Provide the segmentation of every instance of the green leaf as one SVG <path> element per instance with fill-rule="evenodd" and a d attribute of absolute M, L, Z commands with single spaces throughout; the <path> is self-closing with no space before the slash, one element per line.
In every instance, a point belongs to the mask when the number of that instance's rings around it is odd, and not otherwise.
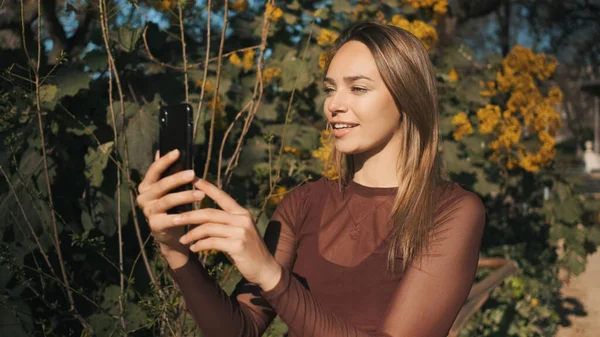
<path fill-rule="evenodd" d="M 71 68 L 65 68 L 59 69 L 49 82 L 55 84 L 59 90 L 57 99 L 67 96 L 75 96 L 80 90 L 89 88 L 89 84 L 91 79 L 90 74 L 84 72 L 79 69 L 70 67 Z"/>
<path fill-rule="evenodd" d="M 112 105 L 112 109 L 114 112 L 114 119 L 116 123 L 116 129 L 120 131 L 123 126 L 123 119 L 127 120 L 131 118 L 137 114 L 138 107 L 135 102 L 128 101 L 123 103 L 124 114 L 121 113 L 121 106 L 119 101 L 113 101 Z M 111 111 L 111 107 L 109 104 L 106 108 L 106 122 L 109 126 L 113 127 L 113 114 Z"/>
<path fill-rule="evenodd" d="M 127 138 L 128 151 L 130 168 L 136 170 L 143 176 L 147 169 L 152 162 L 153 158 L 153 152 L 152 154 L 153 144 L 157 144 L 159 127 L 158 122 L 158 104 L 159 101 L 156 97 L 153 103 L 146 104 L 143 108 L 138 110 L 135 116 L 130 119 L 127 124 L 125 133 Z M 121 152 L 123 144 L 118 144 Z M 126 155 L 122 151 L 121 155 Z"/>
<path fill-rule="evenodd" d="M 69 128 L 71 127 L 66 128 L 66 132 L 74 134 L 78 136 L 88 135 L 92 135 L 97 128 L 95 125 L 88 125 L 80 129 L 74 128 Z"/>
<path fill-rule="evenodd" d="M 108 65 L 108 55 L 103 51 L 98 50 L 94 50 L 88 53 L 87 53 L 84 59 L 85 63 L 90 69 L 92 71 L 98 71 L 102 70 L 107 69 Z"/>
<path fill-rule="evenodd" d="M 261 104 L 257 111 L 256 116 L 257 119 L 265 121 L 273 121 L 277 120 L 278 116 L 278 108 L 277 104 L 273 103 L 265 103 Z"/>
<path fill-rule="evenodd" d="M 579 222 L 583 212 L 579 203 L 573 198 L 569 198 L 566 200 L 564 200 L 555 204 L 555 214 L 559 219 L 568 223 L 575 223 Z"/>
<path fill-rule="evenodd" d="M 590 228 L 589 229 L 586 238 L 589 242 L 591 242 L 595 245 L 600 245 L 600 229 L 598 226 L 594 226 Z"/>
<path fill-rule="evenodd" d="M 348 13 L 352 11 L 352 7 L 349 1 L 345 0 L 333 0 L 332 4 L 332 8 L 335 13 L 340 13 L 344 12 Z"/>
<path fill-rule="evenodd" d="M 288 4 L 286 5 L 287 9 L 294 10 L 300 10 L 301 8 L 301 6 L 298 0 L 294 0 L 290 2 L 288 0 Z"/>
<path fill-rule="evenodd" d="M 111 237 L 117 232 L 117 222 L 116 218 L 117 212 L 117 206 L 115 200 L 96 190 L 89 196 L 90 200 L 91 209 L 89 213 L 92 219 L 93 227 L 98 229 L 107 237 Z"/>
<path fill-rule="evenodd" d="M 90 75 L 74 67 L 66 67 L 64 68 L 59 68 L 52 77 L 47 80 L 47 84 L 42 86 L 42 92 L 40 93 L 44 108 L 51 110 L 53 110 L 57 103 L 65 96 L 74 96 L 81 90 L 89 88 L 90 79 Z"/>
<path fill-rule="evenodd" d="M 98 188 L 101 187 L 104 177 L 103 172 L 106 167 L 109 157 L 114 145 L 114 141 L 109 141 L 109 142 L 102 144 L 95 149 L 91 147 L 88 149 L 88 153 L 84 156 L 84 160 L 86 165 L 84 172 L 85 177 L 87 178 L 90 183 L 90 186 Z"/>
<path fill-rule="evenodd" d="M 58 91 L 58 88 L 54 85 L 44 85 L 40 87 L 40 100 L 45 103 L 48 102 L 52 102 L 55 98 Z"/>
<path fill-rule="evenodd" d="M 298 17 L 295 15 L 285 12 L 284 11 L 283 18 L 286 24 L 291 25 L 293 25 L 297 23 L 298 21 Z"/>
<path fill-rule="evenodd" d="M 239 160 L 239 164 L 235 170 L 236 175 L 248 176 L 252 174 L 252 169 L 254 165 L 268 162 L 268 145 L 261 136 L 256 136 L 247 140 L 244 146 L 244 151 L 241 152 Z"/>
<path fill-rule="evenodd" d="M 141 28 L 134 28 L 127 24 L 119 26 L 118 31 L 111 31 L 111 39 L 117 43 L 117 47 L 121 50 L 125 52 L 130 52 L 134 50 L 137 42 L 141 35 Z"/>
<path fill-rule="evenodd" d="M 585 270 L 586 260 L 586 259 L 574 253 L 570 253 L 566 259 L 564 264 L 568 271 L 569 271 L 575 275 L 579 275 L 580 274 Z"/>

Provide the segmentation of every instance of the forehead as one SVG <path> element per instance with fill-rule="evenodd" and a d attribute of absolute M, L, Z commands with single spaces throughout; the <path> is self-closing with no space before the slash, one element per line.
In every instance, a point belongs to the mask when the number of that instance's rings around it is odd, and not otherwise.
<path fill-rule="evenodd" d="M 359 74 L 375 79 L 379 74 L 373 55 L 366 45 L 357 41 L 349 41 L 340 48 L 332 59 L 327 72 L 327 76 L 334 78 L 336 77 L 351 76 Z"/>

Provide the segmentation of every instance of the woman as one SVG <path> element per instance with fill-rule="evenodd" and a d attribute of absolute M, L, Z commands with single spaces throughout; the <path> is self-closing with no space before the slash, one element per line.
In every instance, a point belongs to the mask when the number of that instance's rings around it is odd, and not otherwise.
<path fill-rule="evenodd" d="M 433 68 L 427 52 L 418 39 L 400 28 L 374 23 L 361 23 L 348 28 L 341 35 L 332 51 L 324 82 L 325 97 L 324 112 L 334 136 L 333 159 L 341 178 L 337 180 L 320 179 L 297 188 L 284 198 L 276 210 L 262 241 L 248 211 L 214 185 L 194 177 L 193 172 L 182 172 L 159 180 L 161 172 L 177 158 L 178 153 L 169 153 L 152 164 L 139 188 L 138 203 L 143 210 L 193 317 L 205 336 L 261 336 L 277 313 L 289 327 L 289 336 L 348 336 L 437 337 L 446 336 L 474 281 L 486 212 L 479 197 L 442 178 L 438 153 L 438 131 L 437 98 Z M 244 277 L 230 298 L 210 277 L 200 262 L 189 257 L 189 251 L 216 249 L 227 253 Z M 201 209 L 174 216 L 164 212 L 172 207 L 200 200 L 205 196 L 215 200 L 222 209 Z M 197 188 L 196 192 L 167 193 L 174 188 L 190 181 Z M 183 225 L 201 224 L 183 236 Z"/>

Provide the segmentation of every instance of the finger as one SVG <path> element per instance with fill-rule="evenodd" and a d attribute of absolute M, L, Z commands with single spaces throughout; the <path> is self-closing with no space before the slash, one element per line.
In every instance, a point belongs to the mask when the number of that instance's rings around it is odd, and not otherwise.
<path fill-rule="evenodd" d="M 158 199 L 162 197 L 170 191 L 182 185 L 193 182 L 195 175 L 193 170 L 186 170 L 168 176 L 161 179 L 157 182 L 152 184 L 145 192 L 138 197 L 142 202 L 146 202 L 148 200 L 153 200 Z"/>
<path fill-rule="evenodd" d="M 221 189 L 204 179 L 198 179 L 194 181 L 194 186 L 198 189 L 206 193 L 207 196 L 213 200 L 224 210 L 231 213 L 236 214 L 246 214 L 249 212 L 237 203 L 237 202 Z"/>
<path fill-rule="evenodd" d="M 210 222 L 216 223 L 220 223 L 228 225 L 232 225 L 241 224 L 244 220 L 238 215 L 232 214 L 225 211 L 211 208 L 206 208 L 204 209 L 194 210 L 182 213 L 178 216 L 173 219 L 173 223 L 176 225 L 202 224 Z"/>
<path fill-rule="evenodd" d="M 234 251 L 238 241 L 230 238 L 211 237 L 201 240 L 190 246 L 190 251 L 197 252 L 207 250 L 215 250 L 227 253 L 230 253 Z"/>
<path fill-rule="evenodd" d="M 152 213 L 162 213 L 176 206 L 185 205 L 204 199 L 205 193 L 201 191 L 197 190 L 190 191 L 186 191 L 173 193 L 169 193 L 160 198 L 156 202 L 153 206 Z"/>
<path fill-rule="evenodd" d="M 153 162 L 149 167 L 146 173 L 142 182 L 138 188 L 141 193 L 149 189 L 151 185 L 160 180 L 162 174 L 179 156 L 179 151 L 176 149 L 161 157 L 160 157 Z"/>
<path fill-rule="evenodd" d="M 155 153 L 154 161 L 157 161 L 160 157 L 160 152 L 158 149 Z"/>
<path fill-rule="evenodd" d="M 215 223 L 206 223 L 191 230 L 180 238 L 180 243 L 185 244 L 200 240 L 205 239 L 209 237 L 234 238 L 232 237 L 239 238 L 242 233 L 243 228 L 239 227 L 233 227 L 225 224 Z"/>
<path fill-rule="evenodd" d="M 172 219 L 174 216 L 166 214 L 167 213 L 164 213 L 160 214 L 155 214 L 148 217 L 148 225 L 152 233 L 153 232 L 154 233 L 162 231 L 170 227 L 172 227 Z"/>

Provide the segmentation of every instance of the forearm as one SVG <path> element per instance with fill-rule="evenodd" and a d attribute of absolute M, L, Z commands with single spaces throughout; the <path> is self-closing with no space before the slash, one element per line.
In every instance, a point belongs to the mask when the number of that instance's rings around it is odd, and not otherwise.
<path fill-rule="evenodd" d="M 187 309 L 199 328 L 205 336 L 240 336 L 259 337 L 273 318 L 265 317 L 265 307 L 257 310 L 238 302 L 235 294 L 230 296 L 217 284 L 204 267 L 195 257 L 191 257 L 187 250 L 179 249 L 171 249 L 160 247 L 171 268 L 169 272 L 179 287 L 186 304 Z"/>
<path fill-rule="evenodd" d="M 188 247 L 180 244 L 175 247 L 168 246 L 161 243 L 159 245 L 161 254 L 164 256 L 170 268 L 174 270 L 183 266 L 187 263 L 190 257 L 190 252 Z"/>
<path fill-rule="evenodd" d="M 303 286 L 288 270 L 284 270 L 280 281 L 274 288 L 269 291 L 263 291 L 264 296 L 274 308 L 277 313 L 288 326 L 290 331 L 295 335 L 300 336 L 361 337 L 367 337 L 382 336 L 389 337 L 389 335 L 382 333 L 369 334 L 358 329 L 354 326 L 333 313 L 314 299 L 310 291 Z"/>

